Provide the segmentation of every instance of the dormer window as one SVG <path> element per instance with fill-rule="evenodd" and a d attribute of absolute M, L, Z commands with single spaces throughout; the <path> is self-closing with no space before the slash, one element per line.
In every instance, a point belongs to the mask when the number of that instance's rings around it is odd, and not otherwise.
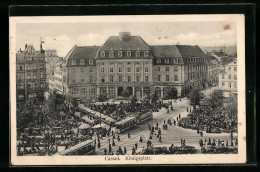
<path fill-rule="evenodd" d="M 145 57 L 149 57 L 149 51 L 145 51 L 144 54 Z"/>
<path fill-rule="evenodd" d="M 72 60 L 72 65 L 76 65 L 76 60 Z"/>
<path fill-rule="evenodd" d="M 85 63 L 84 59 L 81 59 L 80 61 L 80 65 L 84 65 Z"/>
<path fill-rule="evenodd" d="M 157 63 L 161 63 L 161 59 L 157 59 Z"/>
<path fill-rule="evenodd" d="M 131 51 L 127 51 L 127 56 L 130 57 L 131 57 Z"/>
<path fill-rule="evenodd" d="M 103 50 L 101 53 L 101 57 L 105 57 L 105 52 Z"/>
<path fill-rule="evenodd" d="M 165 59 L 165 63 L 168 64 L 169 64 L 169 59 Z"/>
<path fill-rule="evenodd" d="M 90 65 L 93 65 L 93 59 L 90 59 L 89 62 Z"/>
<path fill-rule="evenodd" d="M 118 57 L 122 57 L 122 51 L 119 51 L 118 53 Z"/>
<path fill-rule="evenodd" d="M 113 51 L 110 51 L 109 53 L 109 57 L 114 57 L 114 55 Z"/>
<path fill-rule="evenodd" d="M 140 57 L 140 51 L 136 51 L 136 57 Z"/>

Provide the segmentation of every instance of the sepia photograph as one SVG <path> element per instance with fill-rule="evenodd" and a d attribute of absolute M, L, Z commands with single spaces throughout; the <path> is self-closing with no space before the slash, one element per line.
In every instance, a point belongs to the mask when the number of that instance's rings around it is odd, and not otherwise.
<path fill-rule="evenodd" d="M 11 159 L 12 165 L 82 165 L 137 164 L 185 164 L 246 163 L 246 149 L 245 72 L 245 50 L 244 16 L 239 14 L 231 15 L 163 15 L 93 16 L 17 17 L 10 17 L 10 57 Z"/>

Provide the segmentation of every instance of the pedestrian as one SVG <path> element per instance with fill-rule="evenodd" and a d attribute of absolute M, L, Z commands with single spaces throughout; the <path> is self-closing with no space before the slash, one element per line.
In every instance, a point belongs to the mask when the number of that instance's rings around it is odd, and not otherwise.
<path fill-rule="evenodd" d="M 130 138 L 130 132 L 128 132 L 128 138 Z"/>
<path fill-rule="evenodd" d="M 181 118 L 181 114 L 179 114 L 179 120 Z"/>
<path fill-rule="evenodd" d="M 118 141 L 120 141 L 120 136 L 118 134 Z"/>
<path fill-rule="evenodd" d="M 160 135 L 159 138 L 159 142 L 162 142 L 162 139 Z"/>
<path fill-rule="evenodd" d="M 188 106 L 187 108 L 187 113 L 188 111 Z"/>
<path fill-rule="evenodd" d="M 190 109 L 190 114 L 192 111 L 190 107 Z"/>
<path fill-rule="evenodd" d="M 109 146 L 109 154 L 111 154 L 112 148 L 110 143 Z"/>
<path fill-rule="evenodd" d="M 107 155 L 107 149 L 105 147 L 104 152 L 104 154 Z"/>
<path fill-rule="evenodd" d="M 132 151 L 132 155 L 135 155 L 135 147 L 133 145 Z"/>
<path fill-rule="evenodd" d="M 135 149 L 137 149 L 138 145 L 139 144 L 135 143 Z"/>
<path fill-rule="evenodd" d="M 112 146 L 115 146 L 115 143 L 113 138 L 112 141 Z"/>
<path fill-rule="evenodd" d="M 127 150 L 125 146 L 124 148 L 124 154 L 126 155 L 127 154 Z"/>

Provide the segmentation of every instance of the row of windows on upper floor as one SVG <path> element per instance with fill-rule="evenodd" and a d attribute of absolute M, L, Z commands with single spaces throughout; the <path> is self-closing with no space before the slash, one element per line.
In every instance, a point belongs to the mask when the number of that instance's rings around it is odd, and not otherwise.
<path fill-rule="evenodd" d="M 42 64 L 40 65 L 34 65 L 30 66 L 32 65 L 27 65 L 27 70 L 33 70 L 40 69 L 44 69 L 44 65 Z M 18 68 L 18 70 L 24 70 L 24 66 L 22 65 L 21 64 Z"/>
<path fill-rule="evenodd" d="M 36 57 L 22 57 L 22 56 L 17 59 L 19 60 L 25 60 L 34 61 L 41 60 L 45 60 L 44 56 Z"/>
<path fill-rule="evenodd" d="M 135 69 L 135 73 L 136 71 L 137 73 L 141 72 L 141 68 L 140 67 L 136 67 Z M 149 72 L 149 67 L 144 67 L 144 72 L 147 73 Z M 131 72 L 132 72 L 132 68 L 130 67 L 128 67 L 126 68 L 128 73 Z M 114 73 L 114 68 L 112 67 L 110 67 L 109 70 L 110 73 Z M 170 71 L 170 67 L 168 65 L 166 68 L 165 66 L 165 71 L 168 72 Z M 123 72 L 123 68 L 121 67 L 119 67 L 118 70 L 119 73 L 122 73 Z M 105 68 L 101 67 L 100 70 L 101 73 L 105 73 Z M 71 71 L 71 73 L 76 73 L 76 72 L 75 68 L 72 68 Z M 95 70 L 93 68 L 89 68 L 89 72 L 91 73 Z M 84 73 L 85 72 L 85 68 L 79 68 L 81 69 L 81 73 Z M 174 72 L 178 72 L 178 67 L 174 67 Z M 156 70 L 158 71 L 162 71 L 161 68 L 162 67 L 157 67 Z"/>
<path fill-rule="evenodd" d="M 142 51 L 134 51 L 136 52 L 128 51 L 119 51 L 116 53 L 117 52 L 111 51 L 108 52 L 102 51 L 100 53 L 101 58 L 102 57 L 106 57 L 107 54 L 109 58 L 110 57 L 115 57 L 117 53 L 117 58 L 118 57 L 122 57 L 125 56 L 130 57 L 134 56 L 137 57 L 141 57 L 142 54 L 143 54 L 144 57 L 149 57 L 149 51 L 145 51 L 142 53 L 140 52 Z"/>
<path fill-rule="evenodd" d="M 188 63 L 201 62 L 205 62 L 209 60 L 206 58 L 192 57 L 188 58 L 184 58 L 184 62 Z"/>
<path fill-rule="evenodd" d="M 230 80 L 232 79 L 232 75 L 230 73 L 228 76 L 229 81 Z M 237 75 L 233 75 L 233 79 L 236 80 L 237 80 Z M 225 74 L 222 74 L 222 79 L 225 79 Z"/>

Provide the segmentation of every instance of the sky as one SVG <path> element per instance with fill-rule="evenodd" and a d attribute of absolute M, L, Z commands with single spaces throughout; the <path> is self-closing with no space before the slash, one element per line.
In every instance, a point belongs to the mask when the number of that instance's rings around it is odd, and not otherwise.
<path fill-rule="evenodd" d="M 66 55 L 74 45 L 81 46 L 102 46 L 107 39 L 111 36 L 117 36 L 121 32 L 130 32 L 132 36 L 141 36 L 145 42 L 146 42 L 150 45 L 174 45 L 178 44 L 183 45 L 198 45 L 202 47 L 232 46 L 236 44 L 236 26 L 235 22 L 215 22 L 211 21 L 204 22 L 198 21 L 200 22 L 122 22 L 118 23 L 108 22 L 103 23 L 99 22 L 71 23 L 16 23 L 16 51 L 20 48 L 24 51 L 25 44 L 32 45 L 38 50 L 40 43 L 40 39 L 44 40 L 43 49 L 56 49 L 58 56 L 65 57 Z"/>

